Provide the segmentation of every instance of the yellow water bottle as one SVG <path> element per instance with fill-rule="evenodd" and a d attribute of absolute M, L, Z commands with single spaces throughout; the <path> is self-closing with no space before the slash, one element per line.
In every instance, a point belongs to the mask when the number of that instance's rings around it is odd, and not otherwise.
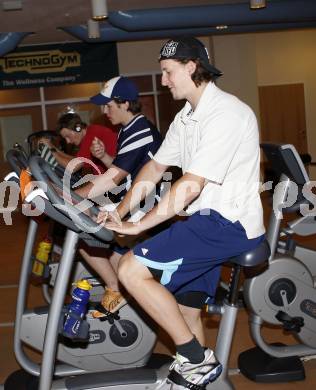
<path fill-rule="evenodd" d="M 48 261 L 50 253 L 52 248 L 52 244 L 51 240 L 47 237 L 39 243 L 33 263 L 32 270 L 32 280 L 37 279 L 38 282 L 42 281 L 42 280 L 44 276 L 45 267 Z"/>

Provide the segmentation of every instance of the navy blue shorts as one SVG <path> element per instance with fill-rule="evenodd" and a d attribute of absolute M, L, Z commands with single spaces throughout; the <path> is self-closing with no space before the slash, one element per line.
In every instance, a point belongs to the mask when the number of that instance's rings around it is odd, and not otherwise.
<path fill-rule="evenodd" d="M 254 239 L 248 239 L 244 228 L 238 221 L 234 223 L 228 220 L 212 209 L 208 213 L 204 210 L 194 214 L 184 221 L 178 221 L 165 230 L 153 237 L 135 246 L 133 252 L 137 260 L 146 266 L 152 273 L 176 298 L 185 296 L 190 292 L 202 292 L 206 298 L 205 302 L 214 298 L 221 271 L 221 265 L 229 258 L 253 249 L 264 239 L 264 235 Z M 182 298 L 180 303 L 186 305 Z M 195 306 L 188 303 L 187 306 Z"/>
<path fill-rule="evenodd" d="M 130 251 L 130 248 L 128 247 L 122 247 L 115 243 L 110 246 L 113 252 L 115 252 L 119 254 L 123 255 L 129 251 Z"/>

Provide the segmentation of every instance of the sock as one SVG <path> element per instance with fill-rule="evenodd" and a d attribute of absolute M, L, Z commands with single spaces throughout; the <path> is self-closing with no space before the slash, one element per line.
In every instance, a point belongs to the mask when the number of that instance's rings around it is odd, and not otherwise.
<path fill-rule="evenodd" d="M 187 358 L 191 363 L 196 364 L 201 363 L 204 359 L 205 358 L 204 353 L 204 348 L 203 348 L 195 337 L 193 337 L 192 340 L 184 344 L 176 346 L 176 351 L 181 355 Z"/>

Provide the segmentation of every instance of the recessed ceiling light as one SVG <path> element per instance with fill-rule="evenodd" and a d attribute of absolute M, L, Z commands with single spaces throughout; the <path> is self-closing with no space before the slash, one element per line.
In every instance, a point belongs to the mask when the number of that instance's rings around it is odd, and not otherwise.
<path fill-rule="evenodd" d="M 266 0 L 250 0 L 250 8 L 252 9 L 256 9 L 265 8 L 266 6 Z"/>

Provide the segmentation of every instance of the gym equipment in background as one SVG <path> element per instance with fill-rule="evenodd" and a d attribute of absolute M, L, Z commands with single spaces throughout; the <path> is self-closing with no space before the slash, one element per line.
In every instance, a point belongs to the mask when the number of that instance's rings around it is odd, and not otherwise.
<path fill-rule="evenodd" d="M 308 188 L 310 180 L 300 157 L 293 145 L 281 145 L 264 143 L 261 146 L 274 171 L 280 176 L 280 182 L 275 188 L 273 196 L 273 206 L 267 232 L 267 237 L 271 250 L 268 270 L 244 283 L 244 296 L 247 306 L 251 310 L 250 319 L 250 329 L 253 338 L 258 347 L 242 353 L 239 358 L 239 367 L 242 373 L 250 379 L 260 382 L 286 382 L 294 380 L 301 380 L 305 378 L 304 368 L 300 358 L 316 355 L 316 251 L 297 245 L 292 238 L 293 233 L 303 236 L 311 235 L 316 233 L 316 224 L 314 206 L 305 197 L 313 198 Z M 265 323 L 279 325 L 281 329 L 294 335 L 298 342 L 293 345 L 268 344 L 262 337 L 262 327 Z M 280 229 L 284 213 L 295 213 L 295 219 L 290 221 L 284 229 Z M 300 215 L 297 219 L 297 212 L 305 210 L 304 216 Z"/>

